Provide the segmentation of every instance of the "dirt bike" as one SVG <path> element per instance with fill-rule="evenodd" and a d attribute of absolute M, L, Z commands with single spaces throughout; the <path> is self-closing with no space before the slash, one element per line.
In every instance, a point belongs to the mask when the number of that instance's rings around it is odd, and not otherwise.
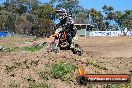
<path fill-rule="evenodd" d="M 69 33 L 65 31 L 62 31 L 57 34 L 52 35 L 53 38 L 54 36 L 54 41 L 52 42 L 50 46 L 51 46 L 51 52 L 53 52 L 57 53 L 61 50 L 59 49 L 70 50 L 73 52 L 73 54 L 77 54 L 77 55 L 81 56 L 83 51 L 82 51 L 81 47 L 77 44 L 71 43 L 73 44 L 70 44 L 68 39 L 70 35 L 71 34 L 67 34 Z M 72 46 L 72 47 L 71 48 L 71 46 Z"/>
<path fill-rule="evenodd" d="M 68 41 L 68 33 L 65 31 L 61 31 L 57 34 L 52 35 L 53 38 L 54 36 L 54 40 L 51 44 L 51 51 L 56 52 L 54 53 L 58 53 L 60 50 L 61 49 L 67 49 L 71 46 L 70 45 Z"/>

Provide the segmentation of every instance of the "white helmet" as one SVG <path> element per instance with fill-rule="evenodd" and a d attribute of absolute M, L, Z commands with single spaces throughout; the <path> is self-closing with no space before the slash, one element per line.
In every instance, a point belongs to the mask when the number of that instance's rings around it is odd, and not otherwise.
<path fill-rule="evenodd" d="M 61 20 L 62 19 L 64 18 L 68 15 L 66 10 L 64 9 L 59 10 L 55 11 L 57 12 Z"/>

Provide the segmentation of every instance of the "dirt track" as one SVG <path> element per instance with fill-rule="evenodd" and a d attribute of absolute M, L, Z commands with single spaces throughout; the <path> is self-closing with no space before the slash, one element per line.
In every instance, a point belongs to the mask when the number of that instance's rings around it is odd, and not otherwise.
<path fill-rule="evenodd" d="M 1 88 L 6 88 L 9 83 L 11 79 L 18 80 L 21 84 L 20 88 L 26 88 L 27 82 L 25 82 L 23 78 L 30 74 L 35 77 L 33 78 L 36 80 L 38 80 L 40 78 L 35 75 L 37 69 L 42 69 L 44 64 L 51 63 L 66 62 L 68 63 L 79 64 L 81 63 L 84 67 L 86 69 L 87 73 L 98 74 L 108 74 L 106 73 L 115 74 L 121 74 L 119 73 L 125 74 L 129 73 L 129 70 L 132 70 L 132 37 L 90 37 L 86 38 L 79 38 L 78 42 L 77 40 L 76 42 L 83 48 L 84 52 L 82 56 L 73 55 L 71 52 L 72 51 L 61 51 L 61 53 L 56 54 L 47 52 L 46 49 L 41 50 L 37 52 L 32 53 L 22 52 L 2 53 L 0 51 L 0 70 L 1 68 L 0 75 L 0 82 Z M 14 70 L 15 76 L 16 77 L 11 77 L 5 73 L 4 69 L 6 64 L 10 64 L 11 62 L 22 61 L 24 60 L 39 60 L 39 65 L 33 68 L 21 70 L 19 69 L 15 71 Z M 79 87 L 80 88 L 86 88 L 83 86 L 79 86 L 72 83 L 71 84 L 63 82 L 58 79 L 52 79 L 48 82 L 52 84 L 52 88 L 75 88 Z M 89 62 L 97 63 L 100 67 L 104 67 L 106 68 L 105 70 L 103 69 L 98 68 L 92 65 L 86 64 Z M 8 40 L 8 43 L 12 44 L 16 44 L 18 43 L 14 43 L 14 40 Z M 0 40 L 0 44 L 2 44 L 7 40 Z"/>

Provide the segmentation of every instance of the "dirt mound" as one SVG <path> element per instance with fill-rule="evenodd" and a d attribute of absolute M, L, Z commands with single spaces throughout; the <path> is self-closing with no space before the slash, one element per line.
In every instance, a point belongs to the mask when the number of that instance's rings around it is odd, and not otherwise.
<path fill-rule="evenodd" d="M 60 63 L 60 62 L 78 65 L 78 64 L 82 64 L 86 70 L 87 73 L 91 74 L 125 74 L 129 73 L 129 70 L 132 70 L 132 53 L 131 55 L 132 49 L 132 38 L 130 37 L 90 37 L 86 38 L 82 37 L 77 41 L 76 42 L 83 48 L 84 52 L 82 56 L 73 55 L 71 51 L 63 51 L 63 49 L 60 53 L 56 54 L 52 53 L 54 52 L 47 52 L 46 48 L 41 49 L 40 51 L 34 52 L 0 52 L 0 69 L 1 67 L 0 76 L 0 84 L 1 88 L 6 88 L 10 86 L 16 86 L 19 88 L 27 88 L 28 85 L 32 83 L 40 83 L 44 83 L 43 82 L 37 73 L 43 69 L 45 64 L 51 64 Z M 76 84 L 75 79 L 74 81 L 69 83 L 69 82 L 62 81 L 59 79 L 50 78 L 46 83 L 50 84 L 51 88 L 88 88 L 85 86 L 81 86 Z M 9 38 L 3 38 L 5 39 L 0 39 L 0 45 L 6 45 L 10 46 L 11 43 L 11 47 L 16 45 L 16 44 L 31 40 L 32 39 L 17 39 L 17 40 L 13 38 L 7 39 Z M 40 39 L 39 42 L 46 41 L 48 40 L 46 40 Z M 95 85 L 99 88 L 101 88 L 100 85 Z M 8 42 L 9 44 L 6 43 Z"/>
<path fill-rule="evenodd" d="M 114 57 L 112 58 L 117 57 L 132 57 L 132 53 L 131 55 L 132 49 L 132 38 L 130 37 L 90 37 L 88 38 L 84 38 L 80 39 L 79 43 L 83 48 L 86 52 L 95 53 L 100 55 L 98 56 L 107 57 Z"/>

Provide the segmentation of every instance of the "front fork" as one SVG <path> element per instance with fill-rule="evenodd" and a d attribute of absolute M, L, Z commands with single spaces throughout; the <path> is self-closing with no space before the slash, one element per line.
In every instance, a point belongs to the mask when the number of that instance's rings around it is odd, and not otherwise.
<path fill-rule="evenodd" d="M 58 47 L 59 43 L 59 37 L 57 40 L 55 37 L 54 42 L 56 47 Z"/>

